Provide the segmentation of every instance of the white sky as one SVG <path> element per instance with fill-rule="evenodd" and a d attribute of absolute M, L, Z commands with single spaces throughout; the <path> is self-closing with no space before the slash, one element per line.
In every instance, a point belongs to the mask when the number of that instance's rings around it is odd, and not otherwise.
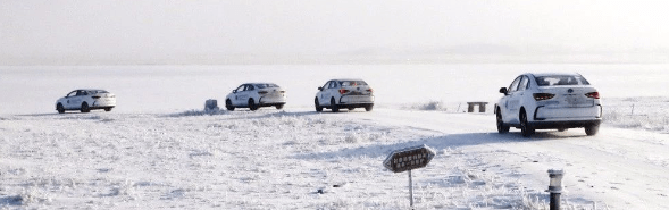
<path fill-rule="evenodd" d="M 568 0 L 552 1 L 468 0 L 424 0 L 420 1 L 376 0 L 302 0 L 284 1 L 262 0 L 198 1 L 136 0 L 78 0 L 0 0 L 0 56 L 25 56 L 67 54 L 119 57 L 141 55 L 165 56 L 174 54 L 315 53 L 335 54 L 374 50 L 409 50 L 413 51 L 450 49 L 467 51 L 468 46 L 496 46 L 501 49 L 488 49 L 492 52 L 604 52 L 669 51 L 669 25 L 665 24 L 669 17 L 669 1 Z"/>

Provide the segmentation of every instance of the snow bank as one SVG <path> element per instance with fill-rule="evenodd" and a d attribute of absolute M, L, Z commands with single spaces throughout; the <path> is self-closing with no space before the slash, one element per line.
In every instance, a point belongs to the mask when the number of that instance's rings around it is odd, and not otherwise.
<path fill-rule="evenodd" d="M 617 98 L 603 100 L 603 119 L 605 124 L 626 128 L 633 128 L 662 133 L 669 133 L 669 97 L 661 96 L 655 97 L 639 97 Z"/>

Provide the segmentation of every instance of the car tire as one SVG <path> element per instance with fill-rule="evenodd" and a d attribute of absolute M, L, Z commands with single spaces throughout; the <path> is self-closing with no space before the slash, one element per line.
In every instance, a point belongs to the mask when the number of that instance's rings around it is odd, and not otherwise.
<path fill-rule="evenodd" d="M 339 108 L 334 98 L 332 98 L 331 101 L 331 108 L 333 112 L 338 112 L 339 110 Z"/>
<path fill-rule="evenodd" d="M 90 108 L 88 104 L 86 103 L 88 102 L 83 102 L 81 106 L 81 112 L 90 112 Z"/>
<path fill-rule="evenodd" d="M 57 110 L 59 114 L 64 114 L 65 112 L 65 110 L 61 103 L 58 103 L 57 106 Z"/>
<path fill-rule="evenodd" d="M 565 132 L 569 129 L 566 128 L 558 128 L 558 132 Z"/>
<path fill-rule="evenodd" d="M 530 125 L 529 125 L 526 112 L 524 110 L 520 113 L 519 117 L 521 133 L 524 137 L 528 137 L 534 134 L 535 133 L 535 129 Z"/>
<path fill-rule="evenodd" d="M 315 101 L 315 107 L 317 112 L 321 112 L 323 111 L 323 107 L 321 107 L 319 103 L 318 98 L 316 98 Z"/>
<path fill-rule="evenodd" d="M 285 104 L 279 104 L 281 105 L 276 105 L 275 108 L 279 110 L 283 109 L 284 105 Z"/>
<path fill-rule="evenodd" d="M 112 108 L 103 108 L 105 109 L 103 110 L 108 112 L 112 110 Z"/>
<path fill-rule="evenodd" d="M 348 108 L 349 112 L 350 111 L 354 110 L 354 108 Z"/>
<path fill-rule="evenodd" d="M 374 107 L 374 104 L 368 104 L 370 105 L 366 105 L 365 108 L 366 111 L 372 111 Z"/>
<path fill-rule="evenodd" d="M 503 119 L 500 110 L 497 110 L 496 117 L 496 123 L 497 131 L 501 134 L 505 134 L 509 132 L 510 130 L 510 126 L 504 124 L 503 121 Z"/>
<path fill-rule="evenodd" d="M 591 126 L 586 126 L 585 129 L 586 135 L 591 136 L 593 136 L 597 134 L 599 130 L 600 125 L 589 125 Z"/>
<path fill-rule="evenodd" d="M 251 98 L 250 100 L 249 98 L 248 105 L 250 109 L 251 110 L 256 111 L 254 110 L 258 110 L 258 105 L 253 102 L 255 101 Z"/>
<path fill-rule="evenodd" d="M 226 109 L 230 111 L 234 111 L 235 107 L 233 106 L 231 100 L 226 100 L 225 105 Z"/>

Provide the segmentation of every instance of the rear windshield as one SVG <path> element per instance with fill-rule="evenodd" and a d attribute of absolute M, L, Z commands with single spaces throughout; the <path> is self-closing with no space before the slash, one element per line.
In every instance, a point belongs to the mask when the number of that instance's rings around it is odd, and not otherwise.
<path fill-rule="evenodd" d="M 278 87 L 278 85 L 271 83 L 267 83 L 269 84 L 257 84 L 256 86 L 260 89 L 265 89 L 269 87 Z"/>
<path fill-rule="evenodd" d="M 344 82 L 339 82 L 341 86 L 352 86 L 367 85 L 367 83 L 363 81 L 342 81 Z"/>
<path fill-rule="evenodd" d="M 91 90 L 86 92 L 88 92 L 88 94 L 106 93 L 110 93 L 108 91 L 100 90 Z"/>
<path fill-rule="evenodd" d="M 573 85 L 590 85 L 585 78 L 581 76 L 565 75 L 554 75 L 552 76 L 544 76 L 536 77 L 536 81 L 538 86 L 552 86 Z"/>

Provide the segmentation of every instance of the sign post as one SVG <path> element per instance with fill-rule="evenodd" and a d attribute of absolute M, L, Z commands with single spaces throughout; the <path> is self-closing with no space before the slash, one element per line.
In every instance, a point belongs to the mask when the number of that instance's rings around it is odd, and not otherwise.
<path fill-rule="evenodd" d="M 435 157 L 435 153 L 426 145 L 416 146 L 394 151 L 390 153 L 383 163 L 384 167 L 396 173 L 400 173 L 404 171 L 408 171 L 409 179 L 410 203 L 410 207 L 413 208 L 413 204 L 412 179 L 411 170 L 426 167 L 429 161 L 430 161 Z"/>

